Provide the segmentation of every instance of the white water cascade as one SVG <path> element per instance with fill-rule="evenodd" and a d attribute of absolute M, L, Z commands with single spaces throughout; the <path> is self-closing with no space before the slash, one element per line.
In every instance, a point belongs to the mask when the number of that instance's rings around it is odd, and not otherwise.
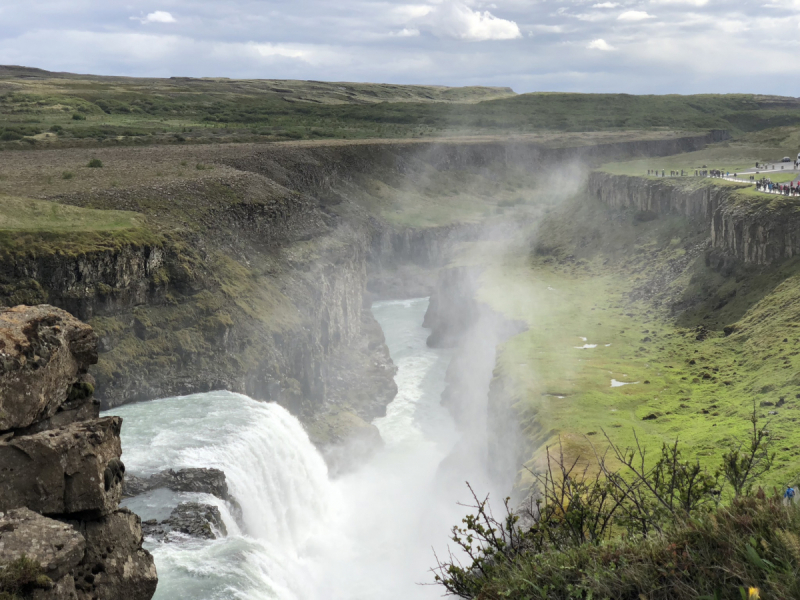
<path fill-rule="evenodd" d="M 374 421 L 387 445 L 371 461 L 352 474 L 330 481 L 323 459 L 309 441 L 300 423 L 280 406 L 259 402 L 238 394 L 216 392 L 130 405 L 109 411 L 123 417 L 123 458 L 129 473 L 150 474 L 165 468 L 216 467 L 225 471 L 230 491 L 243 508 L 240 528 L 227 505 L 212 496 L 158 490 L 125 502 L 144 519 L 164 519 L 178 502 L 191 499 L 220 507 L 229 535 L 213 541 L 186 539 L 170 543 L 145 542 L 155 557 L 160 579 L 156 597 L 160 600 L 268 600 L 409 600 L 441 597 L 440 587 L 418 585 L 432 582 L 433 547 L 444 550 L 450 526 L 458 522 L 464 512 L 455 502 L 464 498 L 465 488 L 455 491 L 441 484 L 436 471 L 458 440 L 452 420 L 440 404 L 449 352 L 426 348 L 426 332 L 421 326 L 428 299 L 377 303 L 372 309 L 384 331 L 391 354 L 398 367 L 397 381 L 399 392 L 384 417 Z"/>

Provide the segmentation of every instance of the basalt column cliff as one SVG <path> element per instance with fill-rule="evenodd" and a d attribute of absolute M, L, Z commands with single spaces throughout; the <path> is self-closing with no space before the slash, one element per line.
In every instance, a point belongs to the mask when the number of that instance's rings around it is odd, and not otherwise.
<path fill-rule="evenodd" d="M 93 330 L 64 311 L 48 305 L 34 307 L 20 306 L 0 311 L 0 564 L 6 565 L 0 598 L 32 597 L 38 600 L 149 600 L 156 590 L 157 576 L 152 556 L 142 548 L 142 535 L 139 516 L 119 507 L 125 468 L 121 460 L 120 429 L 123 421 L 118 417 L 99 418 L 99 402 L 93 398 L 93 382 L 86 369 L 97 361 L 97 338 Z"/>

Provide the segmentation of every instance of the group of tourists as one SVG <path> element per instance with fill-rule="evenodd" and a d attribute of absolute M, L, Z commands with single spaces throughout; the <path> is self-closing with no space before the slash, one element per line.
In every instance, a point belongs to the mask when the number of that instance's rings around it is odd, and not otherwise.
<path fill-rule="evenodd" d="M 659 173 L 659 169 L 650 169 L 646 172 L 648 176 L 661 177 L 666 177 L 666 171 L 662 169 Z M 684 170 L 676 171 L 678 170 L 671 170 L 669 173 L 669 177 L 684 176 L 687 174 Z"/>
<path fill-rule="evenodd" d="M 761 192 L 785 195 L 788 196 L 796 196 L 800 195 L 800 180 L 783 184 L 773 183 L 768 178 L 764 178 L 756 182 L 756 189 Z"/>
<path fill-rule="evenodd" d="M 786 183 L 775 183 L 766 177 L 756 180 L 757 174 L 745 174 L 748 178 L 747 182 L 755 185 L 757 191 L 765 193 L 777 194 L 794 197 L 800 196 L 800 179 Z M 717 169 L 713 169 L 703 168 L 694 170 L 694 177 L 706 177 L 719 178 L 731 181 L 740 182 L 745 182 L 744 178 L 739 178 L 738 173 L 733 173 Z M 668 170 L 648 169 L 647 175 L 655 177 L 683 177 L 691 175 L 689 171 L 681 170 Z M 757 168 L 765 166 L 757 164 Z"/>

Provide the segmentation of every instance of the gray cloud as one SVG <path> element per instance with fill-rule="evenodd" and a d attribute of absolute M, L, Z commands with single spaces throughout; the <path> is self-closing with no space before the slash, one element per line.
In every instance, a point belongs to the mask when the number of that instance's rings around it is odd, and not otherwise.
<path fill-rule="evenodd" d="M 492 0 L 341 0 L 335 3 L 325 0 L 156 0 L 134 4 L 104 0 L 42 0 L 35 3 L 4 3 L 0 8 L 0 62 L 66 71 L 149 76 L 219 76 L 434 83 L 449 85 L 509 85 L 520 91 L 550 90 L 643 93 L 752 92 L 796 95 L 796 59 L 800 44 L 800 0 L 769 0 L 763 5 L 740 0 Z"/>

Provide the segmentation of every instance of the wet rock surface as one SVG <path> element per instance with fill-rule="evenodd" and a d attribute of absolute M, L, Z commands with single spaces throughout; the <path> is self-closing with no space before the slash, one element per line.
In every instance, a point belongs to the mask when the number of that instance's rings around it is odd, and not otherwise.
<path fill-rule="evenodd" d="M 0 422 L 4 429 L 0 448 L 0 567 L 25 556 L 39 564 L 53 585 L 32 592 L 35 600 L 149 600 L 155 592 L 157 576 L 152 556 L 142 548 L 142 535 L 139 517 L 119 507 L 125 470 L 121 459 L 120 431 L 123 421 L 117 417 L 98 418 L 99 403 L 93 398 L 93 380 L 85 372 L 97 359 L 97 339 L 91 328 L 59 309 L 44 305 L 0 310 Z"/>
<path fill-rule="evenodd" d="M 127 497 L 139 495 L 155 489 L 163 488 L 178 492 L 208 493 L 224 500 L 230 499 L 225 473 L 219 469 L 209 468 L 187 468 L 176 470 L 170 469 L 162 471 L 149 477 L 139 477 L 131 475 L 126 476 L 123 488 L 123 495 Z"/>
<path fill-rule="evenodd" d="M 145 536 L 161 541 L 170 541 L 170 533 L 175 532 L 201 539 L 215 539 L 220 536 L 227 536 L 227 530 L 221 516 L 220 510 L 215 506 L 194 502 L 185 502 L 178 505 L 172 512 L 169 518 L 160 522 L 153 520 L 146 521 L 142 523 L 143 532 Z"/>

